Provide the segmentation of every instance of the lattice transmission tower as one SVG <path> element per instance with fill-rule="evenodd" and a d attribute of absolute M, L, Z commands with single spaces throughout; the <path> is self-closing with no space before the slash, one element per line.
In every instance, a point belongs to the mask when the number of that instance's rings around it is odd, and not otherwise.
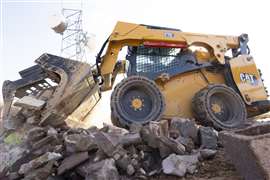
<path fill-rule="evenodd" d="M 80 5 L 81 7 L 80 9 L 66 8 L 63 4 L 63 0 L 61 3 L 61 15 L 53 15 L 50 20 L 51 26 L 52 29 L 57 33 L 62 35 L 61 48 L 61 56 L 67 58 L 76 60 L 81 61 L 86 61 L 85 47 L 87 44 L 88 39 L 87 38 L 87 33 L 83 31 L 82 22 L 82 0 Z"/>
<path fill-rule="evenodd" d="M 86 34 L 83 30 L 82 25 L 82 10 L 78 9 L 69 9 L 63 8 L 62 10 L 62 14 L 64 17 L 66 21 L 66 29 L 62 34 L 61 52 L 61 56 L 80 61 L 84 61 L 85 55 L 85 44 L 87 40 L 86 38 Z"/>

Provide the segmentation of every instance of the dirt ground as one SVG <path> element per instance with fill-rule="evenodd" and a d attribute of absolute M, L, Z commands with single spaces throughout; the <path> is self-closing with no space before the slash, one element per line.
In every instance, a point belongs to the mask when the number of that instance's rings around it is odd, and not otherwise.
<path fill-rule="evenodd" d="M 152 178 L 152 180 L 203 180 L 242 180 L 242 179 L 236 171 L 233 165 L 227 160 L 226 161 L 224 149 L 220 148 L 214 159 L 205 161 L 200 164 L 197 172 L 193 175 L 187 175 L 186 177 L 180 178 L 175 176 L 171 176 L 163 175 L 156 177 Z"/>

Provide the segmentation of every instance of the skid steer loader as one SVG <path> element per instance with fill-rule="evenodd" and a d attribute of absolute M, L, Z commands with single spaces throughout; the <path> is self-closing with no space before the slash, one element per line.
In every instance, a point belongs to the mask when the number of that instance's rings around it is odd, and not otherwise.
<path fill-rule="evenodd" d="M 116 85 L 111 96 L 111 113 L 112 121 L 115 125 L 122 126 L 128 126 L 133 123 L 143 124 L 152 121 L 156 121 L 161 119 L 161 117 L 168 118 L 176 116 L 188 118 L 196 118 L 201 124 L 213 126 L 218 129 L 232 129 L 242 127 L 247 117 L 258 115 L 266 112 L 270 110 L 270 102 L 267 98 L 267 91 L 263 84 L 260 72 L 257 67 L 248 47 L 248 35 L 244 34 L 237 36 L 223 36 L 203 34 L 186 33 L 178 29 L 145 25 L 118 22 L 115 27 L 112 33 L 103 46 L 98 54 L 96 61 L 97 71 L 96 78 L 100 77 L 101 90 L 107 90 L 112 88 L 117 73 L 126 72 L 128 77 Z M 128 49 L 126 60 L 120 61 L 116 61 L 120 50 L 127 45 Z M 103 52 L 107 46 L 107 51 Z"/>
<path fill-rule="evenodd" d="M 103 92 L 112 88 L 118 73 L 126 73 L 127 77 L 116 85 L 111 96 L 111 116 L 113 124 L 123 127 L 127 127 L 133 123 L 144 124 L 150 121 L 157 121 L 162 118 L 169 118 L 177 116 L 188 118 L 194 118 L 202 124 L 212 126 L 218 129 L 232 129 L 242 127 L 247 117 L 258 115 L 269 111 L 270 107 L 267 92 L 263 84 L 260 72 L 257 68 L 248 48 L 248 36 L 244 34 L 239 36 L 223 36 L 203 34 L 187 33 L 177 29 L 137 24 L 118 22 L 110 36 L 103 45 L 96 58 L 96 69 L 92 70 L 87 64 L 78 62 L 47 54 L 43 55 L 36 61 L 37 65 L 21 72 L 22 79 L 15 81 L 6 81 L 3 86 L 4 106 L 3 119 L 10 119 L 10 110 L 14 97 L 19 98 L 30 96 L 43 101 L 39 103 L 43 106 L 36 106 L 37 110 L 33 110 L 31 104 L 21 109 L 21 114 L 26 114 L 25 111 L 30 111 L 41 118 L 40 124 L 61 123 L 65 117 L 72 113 L 77 119 L 82 119 L 93 107 L 100 97 L 99 89 Z M 126 60 L 117 60 L 119 53 L 123 47 L 127 47 Z M 56 83 L 53 87 L 46 79 Z"/>

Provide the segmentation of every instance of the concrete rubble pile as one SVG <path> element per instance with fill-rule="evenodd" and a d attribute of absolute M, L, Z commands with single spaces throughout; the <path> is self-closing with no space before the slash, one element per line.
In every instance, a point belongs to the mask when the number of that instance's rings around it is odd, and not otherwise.
<path fill-rule="evenodd" d="M 97 180 L 140 179 L 148 179 L 163 173 L 182 177 L 188 174 L 193 174 L 197 172 L 198 168 L 198 164 L 207 159 L 213 158 L 216 154 L 218 143 L 218 134 L 213 128 L 207 127 L 198 127 L 192 120 L 186 119 L 174 118 L 170 120 L 163 120 L 159 122 L 152 122 L 144 126 L 138 125 L 132 125 L 128 130 L 105 124 L 103 128 L 99 129 L 95 127 L 87 129 L 74 129 L 64 126 L 56 128 L 51 126 L 41 127 L 36 125 L 25 123 L 23 126 L 25 134 L 15 131 L 2 135 L 0 149 L 0 157 L 4 160 L 0 165 L 0 179 L 8 179 L 12 180 L 19 179 L 30 180 L 45 179 L 49 180 L 76 179 Z"/>

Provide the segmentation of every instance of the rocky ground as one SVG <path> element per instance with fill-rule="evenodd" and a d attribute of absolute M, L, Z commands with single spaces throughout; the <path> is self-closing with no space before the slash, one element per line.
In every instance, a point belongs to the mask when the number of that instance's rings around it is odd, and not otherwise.
<path fill-rule="evenodd" d="M 116 180 L 121 179 L 125 180 L 142 179 L 195 180 L 195 179 L 204 180 L 208 179 L 213 180 L 240 180 L 241 178 L 232 164 L 227 159 L 222 145 L 219 139 L 219 133 L 212 128 L 197 125 L 194 120 L 179 118 L 166 119 L 159 122 L 152 122 L 146 126 L 134 125 L 128 130 L 116 127 L 109 124 L 105 124 L 101 127 L 92 126 L 86 129 L 70 127 L 64 124 L 59 127 L 55 127 L 48 125 L 42 127 L 38 125 L 39 119 L 34 112 L 28 114 L 28 111 L 18 111 L 24 113 L 24 118 L 17 115 L 13 116 L 10 120 L 17 128 L 7 130 L 0 132 L 0 180 L 14 180 L 18 179 L 29 180 L 78 180 L 82 179 L 91 180 Z M 269 120 L 269 114 L 258 118 L 263 121 Z M 252 119 L 248 122 L 252 125 Z"/>
<path fill-rule="evenodd" d="M 109 125 L 106 125 L 100 129 L 93 127 L 86 129 L 74 129 L 66 127 L 56 128 L 48 126 L 42 127 L 25 123 L 20 129 L 7 133 L 3 136 L 0 151 L 0 155 L 4 162 L 0 165 L 1 179 L 22 179 L 27 180 L 46 179 L 50 180 L 67 179 L 110 179 L 114 180 L 123 179 L 181 179 L 185 180 L 198 179 L 231 179 L 235 180 L 240 179 L 233 167 L 224 157 L 224 152 L 222 147 L 218 140 L 218 134 L 214 129 L 209 127 L 197 126 L 192 120 L 186 119 L 174 118 L 174 119 L 151 123 L 145 126 L 133 126 L 129 131 Z"/>
<path fill-rule="evenodd" d="M 0 101 L 0 124 L 2 120 L 1 118 L 1 114 L 3 107 L 3 106 Z"/>

